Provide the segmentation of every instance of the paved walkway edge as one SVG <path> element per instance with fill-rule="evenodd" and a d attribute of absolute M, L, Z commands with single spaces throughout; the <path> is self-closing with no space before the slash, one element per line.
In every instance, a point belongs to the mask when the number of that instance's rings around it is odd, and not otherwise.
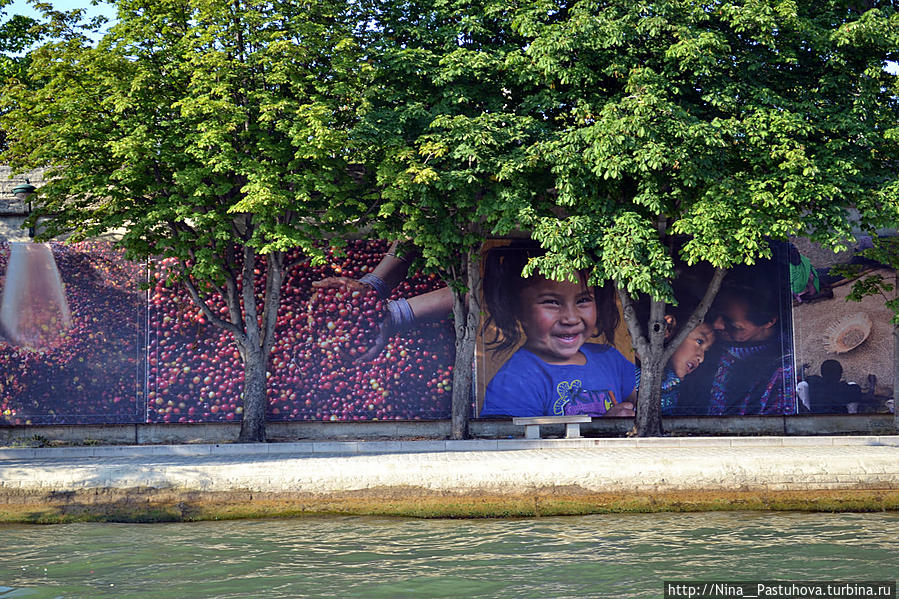
<path fill-rule="evenodd" d="M 381 453 L 398 453 L 519 450 L 525 449 L 626 448 L 717 447 L 723 448 L 756 447 L 796 447 L 899 446 L 899 435 L 879 435 L 875 436 L 824 436 L 702 437 L 607 438 L 553 439 L 528 440 L 519 438 L 511 439 L 438 440 L 410 441 L 308 441 L 273 443 L 240 444 L 128 445 L 96 446 L 76 446 L 37 448 L 0 447 L 0 460 L 59 458 L 176 456 L 249 456 L 286 454 L 303 455 L 326 454 L 355 455 Z"/>

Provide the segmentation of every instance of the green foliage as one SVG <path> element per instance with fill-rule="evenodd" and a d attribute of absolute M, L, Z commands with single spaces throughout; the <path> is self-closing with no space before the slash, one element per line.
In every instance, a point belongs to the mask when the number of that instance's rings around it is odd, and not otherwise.
<path fill-rule="evenodd" d="M 0 22 L 0 81 L 5 81 L 14 78 L 24 79 L 28 64 L 26 50 L 40 38 L 35 29 L 37 23 L 34 19 L 20 15 L 14 15 Z M 4 7 L 12 0 L 0 0 L 0 18 L 5 15 Z"/>
<path fill-rule="evenodd" d="M 12 0 L 0 0 L 0 84 L 14 80 L 21 81 L 28 81 L 27 73 L 30 60 L 27 50 L 40 39 L 37 20 L 21 15 L 13 15 L 6 19 L 5 7 L 10 4 Z M 5 134 L 0 128 L 0 152 L 6 147 Z"/>
<path fill-rule="evenodd" d="M 766 239 L 798 234 L 836 245 L 850 230 L 846 207 L 856 206 L 867 223 L 896 219 L 896 78 L 882 67 L 897 55 L 899 18 L 889 2 L 862 11 L 844 3 L 740 2 L 701 4 L 679 0 L 650 2 L 536 1 L 512 3 L 417 0 L 403 3 L 373 2 L 371 51 L 376 78 L 368 96 L 371 109 L 359 135 L 377 150 L 372 158 L 383 193 L 382 229 L 387 235 L 408 237 L 424 250 L 427 267 L 438 270 L 454 262 L 460 248 L 473 247 L 483 235 L 528 228 L 551 252 L 532 266 L 554 277 L 568 277 L 573 269 L 592 267 L 594 280 L 614 279 L 632 294 L 646 292 L 668 300 L 674 261 L 665 238 L 671 233 L 688 236 L 681 255 L 690 264 L 705 261 L 724 268 L 770 255 Z"/>
<path fill-rule="evenodd" d="M 886 306 L 895 313 L 890 322 L 899 326 L 899 297 L 897 293 L 895 281 L 890 281 L 878 273 L 865 275 L 863 266 L 858 265 L 844 265 L 830 269 L 836 274 L 852 279 L 856 279 L 846 299 L 850 301 L 861 302 L 865 297 L 878 296 L 882 297 Z M 899 269 L 899 237 L 873 237 L 873 247 L 860 251 L 859 255 L 875 261 L 895 270 Z"/>
<path fill-rule="evenodd" d="M 666 281 L 674 273 L 664 237 L 671 232 L 690 236 L 681 254 L 688 263 L 705 261 L 722 268 L 768 256 L 766 237 L 782 238 L 798 233 L 834 245 L 850 231 L 846 208 L 855 205 L 866 222 L 896 220 L 896 77 L 882 68 L 899 50 L 899 17 L 890 3 L 876 3 L 862 14 L 846 3 L 740 2 L 697 3 L 684 1 L 614 2 L 530 3 L 515 13 L 514 30 L 525 37 L 531 82 L 545 89 L 543 112 L 552 129 L 526 151 L 532 161 L 551 170 L 563 215 L 530 211 L 523 214 L 539 239 L 559 256 L 546 258 L 546 264 L 584 266 L 583 255 L 594 255 L 597 277 L 614 279 L 631 293 L 648 292 L 668 299 Z"/>
<path fill-rule="evenodd" d="M 510 4 L 492 0 L 414 0 L 407 2 L 371 2 L 370 50 L 376 77 L 367 94 L 368 110 L 356 134 L 371 149 L 367 159 L 373 165 L 383 200 L 376 229 L 383 237 L 407 239 L 421 249 L 424 268 L 437 272 L 460 288 L 465 285 L 460 266 L 465 256 L 477 250 L 487 233 L 511 231 L 518 223 L 518 211 L 543 197 L 548 183 L 535 168 L 524 150 L 547 131 L 536 87 L 523 76 L 527 67 L 522 38 L 510 29 Z"/>
<path fill-rule="evenodd" d="M 299 246 L 313 254 L 321 237 L 357 223 L 366 206 L 349 193 L 355 188 L 347 169 L 353 154 L 346 131 L 356 117 L 356 87 L 362 76 L 346 7 L 336 2 L 280 2 L 205 0 L 119 0 L 117 22 L 94 48 L 73 15 L 52 12 L 53 40 L 32 52 L 31 74 L 43 83 L 37 91 L 15 81 L 4 89 L 2 104 L 8 112 L 1 121 L 12 142 L 2 158 L 19 170 L 48 165 L 50 180 L 40 193 L 41 214 L 49 217 L 47 236 L 73 230 L 77 239 L 124 228 L 123 244 L 131 257 L 170 256 L 192 261 L 191 276 L 221 283 L 234 244 L 246 245 L 262 255 Z"/>

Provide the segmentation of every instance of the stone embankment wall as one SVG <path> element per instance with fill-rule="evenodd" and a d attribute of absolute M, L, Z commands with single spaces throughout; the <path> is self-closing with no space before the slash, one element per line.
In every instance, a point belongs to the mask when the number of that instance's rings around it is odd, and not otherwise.
<path fill-rule="evenodd" d="M 338 513 L 441 517 L 523 517 L 593 513 L 753 509 L 846 511 L 899 510 L 899 437 L 863 437 L 587 439 L 372 442 L 326 442 L 140 447 L 89 447 L 38 449 L 0 449 L 0 521 L 59 522 L 82 520 L 160 521 L 285 516 Z"/>

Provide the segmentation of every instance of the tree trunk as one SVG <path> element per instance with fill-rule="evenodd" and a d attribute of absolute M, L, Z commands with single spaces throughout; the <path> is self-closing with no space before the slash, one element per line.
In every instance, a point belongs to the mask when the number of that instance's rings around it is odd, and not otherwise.
<path fill-rule="evenodd" d="M 262 313 L 258 314 L 255 290 L 255 252 L 247 246 L 244 251 L 242 294 L 244 311 L 245 343 L 238 342 L 239 350 L 243 358 L 245 371 L 243 404 L 244 408 L 242 424 L 238 442 L 265 442 L 265 418 L 267 403 L 267 385 L 266 370 L 273 345 L 283 277 L 283 253 L 273 252 L 266 257 L 265 288 L 262 304 Z"/>
<path fill-rule="evenodd" d="M 455 359 L 453 373 L 451 424 L 451 439 L 464 439 L 469 437 L 469 422 L 471 414 L 473 369 L 477 333 L 479 325 L 481 280 L 480 273 L 480 254 L 476 251 L 470 251 L 465 257 L 464 274 L 468 291 L 466 295 L 454 289 L 454 303 L 453 307 L 455 336 Z"/>
<path fill-rule="evenodd" d="M 265 425 L 266 401 L 266 372 L 267 356 L 263 357 L 261 349 L 257 347 L 241 352 L 244 363 L 243 414 L 240 432 L 237 441 L 241 443 L 265 442 L 266 438 Z"/>
<path fill-rule="evenodd" d="M 661 385 L 664 374 L 664 367 L 670 354 L 665 346 L 666 326 L 664 319 L 666 304 L 660 301 L 652 301 L 650 305 L 650 313 L 648 325 L 648 335 L 636 344 L 641 361 L 641 377 L 635 416 L 634 433 L 639 437 L 662 436 L 663 432 L 661 417 Z M 636 321 L 636 317 L 626 318 L 629 325 L 631 320 Z"/>
<path fill-rule="evenodd" d="M 641 363 L 641 384 L 638 393 L 635 422 L 635 432 L 638 437 L 663 436 L 663 430 L 661 416 L 661 384 L 664 371 L 664 367 L 657 364 L 645 366 Z"/>
<path fill-rule="evenodd" d="M 641 364 L 641 380 L 638 395 L 633 433 L 637 436 L 661 436 L 663 432 L 661 416 L 661 386 L 665 370 L 665 366 L 677 348 L 705 316 L 720 287 L 726 273 L 724 269 L 716 268 L 703 297 L 686 322 L 679 326 L 678 334 L 666 342 L 666 328 L 664 320 L 666 303 L 653 300 L 650 305 L 650 317 L 645 334 L 635 312 L 633 299 L 621 286 L 616 285 L 622 306 L 624 318 Z"/>

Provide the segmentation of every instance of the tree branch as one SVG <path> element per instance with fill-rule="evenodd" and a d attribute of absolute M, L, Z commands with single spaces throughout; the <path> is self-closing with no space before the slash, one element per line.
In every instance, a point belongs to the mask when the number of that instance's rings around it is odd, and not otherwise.
<path fill-rule="evenodd" d="M 650 352 L 650 345 L 647 337 L 643 334 L 641 325 L 637 317 L 633 301 L 629 293 L 626 291 L 624 286 L 615 281 L 615 288 L 621 304 L 622 308 L 623 317 L 630 333 L 636 351 L 638 356 L 648 356 Z"/>
<path fill-rule="evenodd" d="M 185 270 L 185 275 L 182 282 L 194 302 L 200 307 L 201 311 L 210 323 L 232 333 L 238 342 L 245 338 L 245 333 L 234 324 L 223 319 L 213 312 L 205 300 L 200 295 L 196 286 L 187 273 L 187 266 L 183 260 L 180 260 L 181 267 Z"/>
<path fill-rule="evenodd" d="M 268 354 L 274 343 L 275 331 L 277 323 L 277 316 L 280 303 L 280 295 L 283 276 L 283 252 L 273 252 L 267 255 L 266 282 L 266 287 L 264 301 L 262 329 L 263 333 L 261 344 L 264 356 Z"/>
<path fill-rule="evenodd" d="M 251 346 L 255 349 L 261 349 L 260 328 L 255 293 L 255 250 L 249 246 L 243 246 L 242 292 L 244 315 L 244 325 L 246 333 L 246 339 L 247 349 Z"/>
<path fill-rule="evenodd" d="M 668 342 L 663 358 L 666 363 L 680 345 L 687 337 L 691 331 L 703 321 L 712 303 L 720 288 L 722 282 L 728 270 L 721 268 L 716 268 L 703 297 L 686 322 L 680 329 L 675 337 Z"/>

